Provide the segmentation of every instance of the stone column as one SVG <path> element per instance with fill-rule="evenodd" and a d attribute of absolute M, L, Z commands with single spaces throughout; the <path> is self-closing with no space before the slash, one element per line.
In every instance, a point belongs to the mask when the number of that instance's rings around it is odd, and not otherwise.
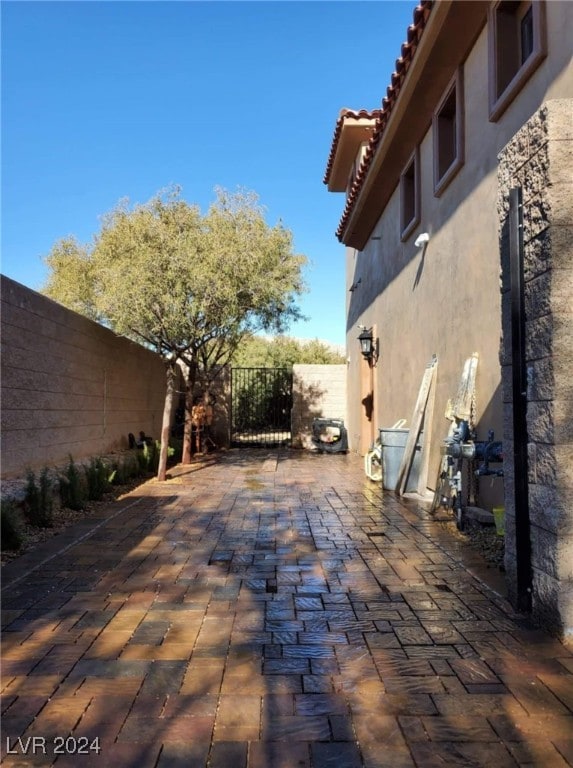
<path fill-rule="evenodd" d="M 528 470 L 529 514 L 531 529 L 532 588 L 532 613 L 534 620 L 562 636 L 573 636 L 573 100 L 553 100 L 545 103 L 518 132 L 498 156 L 498 206 L 500 231 L 502 314 L 502 336 L 500 350 L 504 408 L 504 457 L 506 525 L 506 569 L 510 599 L 515 602 L 516 588 L 515 511 L 513 497 L 514 468 L 513 464 L 510 282 L 507 222 L 509 189 L 520 186 L 523 192 L 524 268 L 526 327 Z"/>

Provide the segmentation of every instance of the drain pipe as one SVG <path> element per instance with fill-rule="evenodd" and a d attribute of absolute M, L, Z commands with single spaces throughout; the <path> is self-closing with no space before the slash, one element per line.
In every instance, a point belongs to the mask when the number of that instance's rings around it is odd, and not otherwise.
<path fill-rule="evenodd" d="M 512 348 L 512 388 L 514 487 L 514 493 L 517 599 L 517 608 L 522 611 L 531 611 L 532 585 L 530 529 L 528 494 L 528 472 L 527 395 L 527 372 L 525 346 L 524 254 L 523 235 L 523 208 L 521 187 L 511 188 L 509 195 L 509 246 Z"/>

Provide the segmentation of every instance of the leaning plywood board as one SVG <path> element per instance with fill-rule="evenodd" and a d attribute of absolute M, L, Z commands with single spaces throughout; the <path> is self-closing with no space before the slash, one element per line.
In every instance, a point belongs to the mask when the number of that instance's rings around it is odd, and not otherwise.
<path fill-rule="evenodd" d="M 417 493 L 424 498 L 428 492 L 428 480 L 430 468 L 430 454 L 432 442 L 432 433 L 434 410 L 434 406 L 437 384 L 437 370 L 435 370 L 427 401 L 427 404 L 421 427 L 423 438 L 420 460 L 420 467 L 418 475 Z"/>
<path fill-rule="evenodd" d="M 437 358 L 435 355 L 427 366 L 424 373 L 417 400 L 411 420 L 411 424 L 404 452 L 398 473 L 397 481 L 395 489 L 400 495 L 403 495 L 414 457 L 415 448 L 420 432 L 428 399 L 429 394 L 437 367 Z"/>
<path fill-rule="evenodd" d="M 445 413 L 445 417 L 451 422 L 445 439 L 452 436 L 459 421 L 465 420 L 469 422 L 471 427 L 475 426 L 472 421 L 475 417 L 474 408 L 477 370 L 479 359 L 479 352 L 474 352 L 465 362 L 455 398 L 448 400 Z M 447 469 L 447 458 L 445 455 L 441 460 L 435 487 L 435 493 L 431 511 L 435 510 L 441 502 L 441 492 L 442 478 Z"/>
<path fill-rule="evenodd" d="M 479 357 L 478 353 L 474 352 L 465 362 L 455 399 L 451 403 L 449 400 L 446 416 L 452 422 L 456 419 L 470 421 L 472 416 L 472 410 L 475 394 L 475 389 L 477 369 Z"/>

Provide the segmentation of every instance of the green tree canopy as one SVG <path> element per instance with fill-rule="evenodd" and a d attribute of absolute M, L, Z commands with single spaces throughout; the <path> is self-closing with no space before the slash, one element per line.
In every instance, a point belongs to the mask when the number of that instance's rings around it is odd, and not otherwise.
<path fill-rule="evenodd" d="M 345 362 L 345 356 L 327 344 L 317 339 L 306 341 L 293 338 L 283 335 L 273 337 L 257 336 L 250 336 L 243 339 L 231 358 L 231 363 L 238 367 L 266 367 L 291 369 L 294 364 L 341 364 Z"/>
<path fill-rule="evenodd" d="M 233 193 L 217 188 L 215 201 L 204 216 L 196 205 L 190 205 L 181 198 L 180 189 L 176 187 L 159 193 L 148 202 L 130 207 L 128 201 L 123 201 L 102 219 L 101 229 L 90 245 L 81 245 L 71 237 L 55 244 L 46 260 L 50 273 L 43 293 L 63 304 L 158 352 L 167 362 L 168 382 L 162 437 L 162 451 L 166 459 L 173 391 L 174 364 L 179 360 L 188 364 L 192 379 L 199 369 L 225 364 L 243 337 L 261 330 L 282 332 L 291 320 L 301 316 L 295 300 L 304 289 L 302 273 L 306 258 L 293 252 L 292 234 L 280 224 L 268 225 L 255 193 L 241 190 Z M 165 476 L 165 467 L 161 460 L 159 476 Z"/>

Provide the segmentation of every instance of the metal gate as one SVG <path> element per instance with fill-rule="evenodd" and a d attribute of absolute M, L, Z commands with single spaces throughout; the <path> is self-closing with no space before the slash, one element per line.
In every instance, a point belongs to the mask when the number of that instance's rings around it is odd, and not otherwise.
<path fill-rule="evenodd" d="M 292 381 L 292 372 L 287 369 L 259 368 L 233 368 L 231 378 L 231 445 L 240 447 L 255 446 L 270 446 L 290 443 L 291 437 Z"/>

